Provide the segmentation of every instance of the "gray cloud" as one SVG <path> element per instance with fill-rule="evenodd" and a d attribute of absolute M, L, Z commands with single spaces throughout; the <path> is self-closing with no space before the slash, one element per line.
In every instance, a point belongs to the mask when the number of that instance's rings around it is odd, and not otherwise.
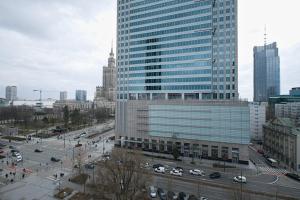
<path fill-rule="evenodd" d="M 109 0 L 89 0 L 88 2 L 80 0 L 54 0 L 48 1 L 32 0 L 22 1 L 13 0 L 9 1 L 0 1 L 0 42 L 1 46 L 0 51 L 0 96 L 4 96 L 4 86 L 12 84 L 19 86 L 19 97 L 30 98 L 34 95 L 32 90 L 36 88 L 41 88 L 45 90 L 66 90 L 72 94 L 75 89 L 86 89 L 90 98 L 92 97 L 96 86 L 101 83 L 101 67 L 106 64 L 107 57 L 110 49 L 111 40 L 115 37 L 115 13 L 116 2 Z M 58 97 L 58 92 L 54 93 L 44 94 L 48 97 Z"/>

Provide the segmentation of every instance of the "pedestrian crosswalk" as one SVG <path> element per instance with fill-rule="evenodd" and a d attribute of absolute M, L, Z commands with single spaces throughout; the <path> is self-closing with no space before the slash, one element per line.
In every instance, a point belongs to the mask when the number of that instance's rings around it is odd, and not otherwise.
<path fill-rule="evenodd" d="M 274 168 L 266 166 L 258 166 L 258 169 L 261 173 L 266 174 L 279 175 L 283 175 L 287 173 L 288 173 L 288 171 L 284 169 L 276 168 Z"/>

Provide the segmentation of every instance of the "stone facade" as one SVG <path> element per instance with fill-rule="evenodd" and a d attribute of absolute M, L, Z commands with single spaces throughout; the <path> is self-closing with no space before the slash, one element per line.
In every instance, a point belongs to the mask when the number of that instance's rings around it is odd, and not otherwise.
<path fill-rule="evenodd" d="M 271 120 L 265 125 L 263 126 L 264 138 L 264 144 L 263 148 L 268 155 L 273 157 L 278 160 L 281 166 L 285 166 L 290 169 L 300 172 L 300 126 L 299 128 L 293 119 L 287 118 L 276 118 Z"/>

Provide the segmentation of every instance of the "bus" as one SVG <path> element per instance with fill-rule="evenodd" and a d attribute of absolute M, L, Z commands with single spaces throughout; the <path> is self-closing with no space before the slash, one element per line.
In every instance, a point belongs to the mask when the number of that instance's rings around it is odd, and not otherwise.
<path fill-rule="evenodd" d="M 266 158 L 267 163 L 271 166 L 274 167 L 278 167 L 278 163 L 275 159 L 271 158 Z"/>

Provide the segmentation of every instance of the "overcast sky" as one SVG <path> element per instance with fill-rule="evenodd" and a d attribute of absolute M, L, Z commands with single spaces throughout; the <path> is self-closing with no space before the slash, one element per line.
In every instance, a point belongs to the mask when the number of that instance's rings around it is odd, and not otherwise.
<path fill-rule="evenodd" d="M 111 46 L 112 40 L 116 41 L 116 0 L 29 0 L 0 0 L 0 97 L 5 97 L 5 85 L 18 85 L 18 98 L 38 98 L 38 94 L 34 94 L 33 89 L 44 89 L 43 98 L 53 97 L 58 99 L 60 91 L 67 90 L 69 98 L 74 98 L 75 89 L 84 89 L 88 91 L 88 98 L 93 99 L 95 87 L 102 84 L 102 66 L 107 64 L 107 59 Z M 239 87 L 240 97 L 252 100 L 253 92 L 253 45 L 263 45 L 264 39 L 264 26 L 267 25 L 268 43 L 277 41 L 281 60 L 281 93 L 286 94 L 291 87 L 300 86 L 300 37 L 300 29 L 299 25 L 300 14 L 298 10 L 300 6 L 300 0 L 279 0 L 239 0 Z"/>

